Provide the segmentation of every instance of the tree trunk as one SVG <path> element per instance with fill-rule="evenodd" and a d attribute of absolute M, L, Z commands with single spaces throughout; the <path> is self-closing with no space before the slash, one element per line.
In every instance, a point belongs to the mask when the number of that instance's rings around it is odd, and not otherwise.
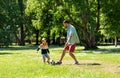
<path fill-rule="evenodd" d="M 84 9 L 87 10 L 83 12 L 83 15 L 82 13 L 80 18 L 82 22 L 82 26 L 81 28 L 80 24 L 76 23 L 75 21 L 70 14 L 70 12 L 65 9 L 66 10 L 62 10 L 68 15 L 69 18 L 78 30 L 80 28 L 82 32 L 83 35 L 81 39 L 80 38 L 81 43 L 85 48 L 86 49 L 97 49 L 97 47 L 96 42 L 97 44 L 96 39 L 96 35 L 94 34 L 98 33 L 98 32 L 100 25 L 100 0 L 97 0 L 97 18 L 96 16 L 97 20 L 96 28 L 95 26 L 92 30 L 91 28 L 91 31 L 88 30 L 88 26 L 87 26 L 89 22 L 90 22 L 92 21 L 88 18 L 91 16 L 90 12 L 90 8 L 88 6 L 89 4 L 88 0 L 83 0 L 85 1 L 85 5 L 87 8 Z"/>
<path fill-rule="evenodd" d="M 90 16 L 90 10 L 91 9 L 87 8 L 87 11 L 83 13 L 81 17 L 82 23 L 82 28 L 83 36 L 85 40 L 84 42 L 82 41 L 83 46 L 84 44 L 85 49 L 97 49 L 97 47 L 95 37 L 95 32 L 93 29 L 92 32 L 88 32 L 87 25 L 88 21 L 91 21 L 87 18 Z M 88 0 L 86 0 L 86 5 L 88 5 Z M 99 14 L 98 15 L 99 17 Z M 99 19 L 99 18 L 98 17 L 98 19 Z M 99 20 L 98 21 L 99 23 Z M 99 28 L 99 27 L 98 26 L 98 28 Z"/>
<path fill-rule="evenodd" d="M 83 29 L 82 30 L 84 39 L 86 40 L 82 41 L 81 42 L 85 48 L 86 49 L 97 49 L 96 40 L 95 41 L 95 36 L 94 32 L 89 32 L 88 34 L 87 30 L 86 25 L 87 24 L 86 19 L 88 17 L 85 16 L 81 18 L 82 20 L 82 25 Z"/>
<path fill-rule="evenodd" d="M 115 47 L 117 47 L 117 37 L 115 35 Z"/>
<path fill-rule="evenodd" d="M 21 35 L 21 37 L 19 45 L 24 46 L 25 44 L 25 38 L 24 25 L 23 23 L 24 19 L 24 9 L 23 0 L 18 0 L 19 7 L 20 9 L 21 16 L 20 27 L 21 25 L 20 29 L 21 33 L 20 31 Z"/>
<path fill-rule="evenodd" d="M 23 24 L 21 24 L 21 29 L 20 27 L 21 33 L 20 44 L 18 45 L 24 46 L 25 44 L 25 36 Z"/>
<path fill-rule="evenodd" d="M 56 43 L 55 38 L 55 34 L 54 32 L 52 40 L 52 44 L 55 45 Z"/>
<path fill-rule="evenodd" d="M 100 26 L 100 0 L 97 0 L 97 23 L 96 30 L 94 31 L 98 31 Z"/>
<path fill-rule="evenodd" d="M 97 49 L 96 40 L 95 42 L 95 37 L 94 33 L 90 33 L 88 34 L 87 35 L 87 36 L 85 40 L 86 40 L 84 44 L 86 50 L 87 49 Z M 85 35 L 84 34 L 84 36 L 85 36 Z"/>
<path fill-rule="evenodd" d="M 39 36 L 39 30 L 36 30 L 36 45 L 39 45 L 39 38 L 38 40 Z"/>
<path fill-rule="evenodd" d="M 47 35 L 48 35 L 47 38 L 48 46 L 50 43 L 50 30 L 48 30 Z M 49 27 L 49 29 L 50 29 L 50 28 Z"/>

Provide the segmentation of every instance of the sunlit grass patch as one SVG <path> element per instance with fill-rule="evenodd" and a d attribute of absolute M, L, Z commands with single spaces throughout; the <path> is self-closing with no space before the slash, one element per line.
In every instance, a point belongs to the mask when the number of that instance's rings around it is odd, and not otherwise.
<path fill-rule="evenodd" d="M 117 48 L 117 50 L 114 48 L 111 49 L 113 50 L 114 49 L 114 52 L 112 52 L 111 51 L 108 47 L 103 47 L 99 48 L 102 50 L 92 50 L 84 51 L 81 47 L 77 47 L 75 53 L 76 56 L 79 61 L 80 65 L 73 65 L 73 60 L 69 55 L 67 52 L 66 55 L 63 60 L 63 64 L 61 65 L 55 65 L 43 64 L 40 52 L 38 53 L 36 53 L 36 46 L 26 46 L 24 47 L 18 47 L 4 48 L 1 50 L 0 51 L 0 78 L 119 78 L 120 76 L 120 59 L 119 48 Z M 58 61 L 61 55 L 63 48 L 61 47 L 55 47 L 54 49 L 53 45 L 51 48 L 50 46 L 50 56 L 52 60 Z M 104 54 L 103 49 L 107 51 L 107 53 L 105 53 Z M 101 52 L 99 53 L 94 53 L 96 52 Z M 109 50 L 111 52 L 109 54 Z M 97 65 L 98 64 L 100 65 Z"/>

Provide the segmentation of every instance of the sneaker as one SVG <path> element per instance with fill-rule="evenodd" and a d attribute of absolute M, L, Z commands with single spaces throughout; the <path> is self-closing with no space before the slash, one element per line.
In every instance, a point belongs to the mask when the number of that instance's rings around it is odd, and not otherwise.
<path fill-rule="evenodd" d="M 59 61 L 55 63 L 57 64 L 55 65 L 59 65 L 63 63 Z"/>
<path fill-rule="evenodd" d="M 77 61 L 73 64 L 78 65 L 80 63 Z"/>

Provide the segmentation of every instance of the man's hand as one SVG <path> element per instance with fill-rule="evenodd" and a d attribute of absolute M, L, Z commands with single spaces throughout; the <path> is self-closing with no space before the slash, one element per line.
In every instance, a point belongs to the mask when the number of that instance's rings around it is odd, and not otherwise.
<path fill-rule="evenodd" d="M 71 41 L 72 36 L 70 36 L 65 44 L 65 46 L 68 46 L 70 43 L 70 39 Z"/>
<path fill-rule="evenodd" d="M 69 42 L 66 42 L 65 45 L 65 47 L 69 45 Z"/>

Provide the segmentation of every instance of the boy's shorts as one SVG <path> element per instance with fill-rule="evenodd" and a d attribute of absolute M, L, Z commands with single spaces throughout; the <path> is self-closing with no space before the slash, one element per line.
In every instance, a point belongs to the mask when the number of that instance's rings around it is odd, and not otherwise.
<path fill-rule="evenodd" d="M 66 46 L 65 45 L 64 50 L 68 50 L 70 52 L 74 52 L 76 45 L 77 44 L 70 45 L 70 44 Z"/>
<path fill-rule="evenodd" d="M 47 54 L 42 54 L 42 58 L 45 59 L 45 58 L 49 58 L 51 57 Z"/>

